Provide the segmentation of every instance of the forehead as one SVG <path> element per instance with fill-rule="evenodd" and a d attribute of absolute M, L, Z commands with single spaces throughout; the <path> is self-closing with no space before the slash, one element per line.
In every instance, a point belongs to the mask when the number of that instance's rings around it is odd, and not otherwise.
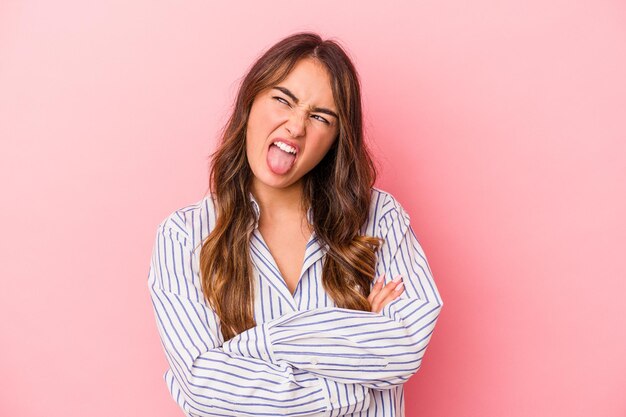
<path fill-rule="evenodd" d="M 331 84 L 331 78 L 329 73 L 325 66 L 317 60 L 310 58 L 304 58 L 297 62 L 296 64 L 283 80 L 275 85 L 288 88 L 301 101 L 313 105 L 323 105 L 327 107 L 334 107 L 334 99 Z"/>

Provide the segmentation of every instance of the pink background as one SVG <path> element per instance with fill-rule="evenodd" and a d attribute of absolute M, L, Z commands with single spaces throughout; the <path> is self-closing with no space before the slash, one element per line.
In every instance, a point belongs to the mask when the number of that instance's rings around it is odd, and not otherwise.
<path fill-rule="evenodd" d="M 520 416 L 624 416 L 626 380 L 626 255 L 626 7 L 622 1 L 459 1 L 391 2 L 383 9 L 380 2 L 253 2 L 218 6 L 208 1 L 0 1 L 0 168 L 3 228 L 0 303 L 0 416 L 182 416 L 161 379 L 166 365 L 147 291 L 148 264 L 157 224 L 171 211 L 201 199 L 207 185 L 207 159 L 229 111 L 239 79 L 259 52 L 293 31 L 312 29 L 344 41 L 362 76 L 368 134 L 383 173 L 377 185 L 393 194 L 411 214 L 412 225 L 426 252 L 445 305 L 420 372 L 407 384 L 407 417 Z"/>

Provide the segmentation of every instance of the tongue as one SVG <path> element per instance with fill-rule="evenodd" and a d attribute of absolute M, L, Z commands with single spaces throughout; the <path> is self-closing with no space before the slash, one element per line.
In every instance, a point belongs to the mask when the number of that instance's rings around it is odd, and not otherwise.
<path fill-rule="evenodd" d="M 280 175 L 285 174 L 292 166 L 295 160 L 295 155 L 283 151 L 275 145 L 271 145 L 268 151 L 267 156 L 267 161 L 268 165 L 273 172 Z"/>

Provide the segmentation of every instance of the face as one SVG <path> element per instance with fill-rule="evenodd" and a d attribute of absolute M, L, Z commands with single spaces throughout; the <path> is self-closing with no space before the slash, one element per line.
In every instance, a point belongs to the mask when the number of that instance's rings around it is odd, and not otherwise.
<path fill-rule="evenodd" d="M 254 99 L 247 122 L 246 139 L 247 159 L 253 173 L 253 188 L 263 187 L 284 188 L 301 185 L 301 178 L 321 161 L 333 144 L 338 133 L 337 109 L 335 105 L 328 73 L 321 63 L 309 58 L 299 61 L 283 81 L 260 92 Z M 274 145 L 277 141 L 283 144 Z"/>

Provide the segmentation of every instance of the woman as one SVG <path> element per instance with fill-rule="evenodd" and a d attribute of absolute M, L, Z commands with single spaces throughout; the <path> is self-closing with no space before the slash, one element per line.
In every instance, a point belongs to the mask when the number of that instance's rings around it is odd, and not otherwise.
<path fill-rule="evenodd" d="M 424 254 L 409 224 L 409 216 L 393 196 L 373 186 L 376 172 L 363 140 L 360 90 L 356 70 L 341 46 L 312 33 L 299 33 L 279 41 L 255 62 L 240 85 L 234 110 L 223 132 L 221 143 L 212 157 L 210 195 L 169 215 L 158 227 L 148 282 L 158 328 L 170 368 L 164 376 L 171 394 L 188 416 L 324 415 L 404 416 L 403 384 L 418 370 L 442 305 Z"/>

